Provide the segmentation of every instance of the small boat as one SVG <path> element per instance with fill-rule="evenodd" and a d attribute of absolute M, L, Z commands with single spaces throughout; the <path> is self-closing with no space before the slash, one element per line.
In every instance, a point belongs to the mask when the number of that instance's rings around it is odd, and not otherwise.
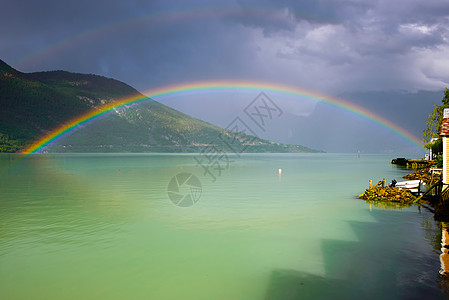
<path fill-rule="evenodd" d="M 399 188 L 404 188 L 409 190 L 409 191 L 413 193 L 417 193 L 424 192 L 426 189 L 426 183 L 421 180 L 412 180 L 408 181 L 398 182 L 394 185 Z"/>
<path fill-rule="evenodd" d="M 414 188 L 418 188 L 420 184 L 420 183 L 424 183 L 420 180 L 410 180 L 408 181 L 396 182 L 395 185 L 397 187 L 410 189 Z"/>

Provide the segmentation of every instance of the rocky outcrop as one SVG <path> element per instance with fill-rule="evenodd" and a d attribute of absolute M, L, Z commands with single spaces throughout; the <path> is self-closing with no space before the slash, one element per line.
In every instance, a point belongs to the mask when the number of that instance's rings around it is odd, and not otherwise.
<path fill-rule="evenodd" d="M 427 168 L 423 169 L 419 169 L 415 172 L 402 177 L 409 180 L 421 180 L 425 182 L 427 184 L 434 183 L 440 180 L 441 180 L 441 174 L 434 173 L 433 178 L 430 172 L 430 168 Z"/>
<path fill-rule="evenodd" d="M 412 203 L 417 199 L 408 189 L 404 189 L 396 187 L 371 187 L 373 188 L 365 189 L 367 190 L 358 197 L 361 199 L 375 201 L 391 202 L 406 203 Z"/>

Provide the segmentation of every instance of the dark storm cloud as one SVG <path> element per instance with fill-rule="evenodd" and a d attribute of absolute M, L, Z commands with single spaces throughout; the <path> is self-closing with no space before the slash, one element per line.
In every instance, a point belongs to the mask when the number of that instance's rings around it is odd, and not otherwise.
<path fill-rule="evenodd" d="M 414 49 L 419 48 L 423 49 L 448 45 L 449 1 L 411 1 L 407 0 L 389 1 L 343 1 L 335 0 L 331 1 L 317 0 L 293 1 L 280 1 L 268 0 L 262 1 L 242 0 L 238 3 L 243 7 L 250 7 L 256 3 L 271 10 L 284 11 L 284 23 L 270 22 L 254 19 L 253 25 L 264 29 L 266 34 L 271 35 L 277 34 L 273 27 L 278 29 L 277 35 L 290 36 L 299 46 L 289 53 L 296 53 L 299 60 L 303 59 L 304 54 L 308 58 L 312 53 L 322 60 L 328 59 L 331 65 L 346 63 L 353 57 L 359 55 L 366 58 L 391 56 L 396 54 L 407 55 Z M 308 45 L 304 37 L 318 28 L 327 28 L 335 28 L 332 36 L 325 37 L 325 42 L 331 42 L 319 44 L 319 49 L 324 49 L 332 44 L 337 46 L 334 51 L 339 52 L 339 45 L 344 45 L 344 51 L 348 56 L 332 54 L 327 57 L 320 51 Z M 251 24 L 250 16 L 246 15 L 247 19 L 242 21 L 243 24 Z M 340 63 L 334 60 L 338 56 L 342 58 Z M 289 30 L 294 31 L 294 33 L 285 32 Z M 287 19 L 289 26 L 281 26 L 287 24 Z M 281 57 L 287 57 L 281 53 Z M 302 39 L 305 43 L 300 43 Z"/>
<path fill-rule="evenodd" d="M 0 53 L 7 62 L 19 63 L 28 55 L 30 63 L 23 66 L 25 71 L 48 69 L 67 69 L 80 72 L 97 73 L 122 79 L 141 89 L 153 84 L 210 78 L 247 78 L 282 81 L 328 92 L 349 91 L 353 89 L 394 89 L 395 84 L 401 89 L 435 88 L 445 82 L 444 78 L 429 79 L 439 73 L 446 75 L 443 64 L 427 75 L 422 65 L 435 65 L 448 45 L 448 1 L 409 1 L 308 0 L 300 1 L 250 0 L 202 2 L 197 1 L 16 1 L 6 0 L 0 13 Z M 123 30 L 114 30 L 50 55 L 34 56 L 34 52 L 44 52 L 67 39 L 106 26 L 147 16 L 148 20 Z M 391 85 L 371 84 L 377 77 L 392 74 L 403 78 L 390 78 Z M 165 14 L 168 19 L 151 22 L 151 16 Z M 176 19 L 176 13 L 186 11 L 185 18 Z M 422 81 L 423 76 L 428 81 L 416 86 L 414 81 Z M 197 10 L 204 14 L 194 15 Z M 370 74 L 362 74 L 368 70 Z"/>
<path fill-rule="evenodd" d="M 93 1 L 82 0 L 76 1 L 35 1 L 13 0 L 2 1 L 2 9 L 0 13 L 2 25 L 10 24 L 10 26 L 2 26 L 1 33 L 12 36 L 17 35 L 27 35 L 39 34 L 44 36 L 58 31 L 62 29 L 69 31 L 77 31 L 104 23 L 109 22 L 113 22 L 118 17 L 127 15 L 127 13 L 136 13 L 135 9 L 130 5 L 128 1 L 109 1 L 105 0 Z"/>

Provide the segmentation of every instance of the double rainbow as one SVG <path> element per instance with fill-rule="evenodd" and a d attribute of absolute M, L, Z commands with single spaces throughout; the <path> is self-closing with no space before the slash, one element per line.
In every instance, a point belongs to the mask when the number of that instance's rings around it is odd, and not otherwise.
<path fill-rule="evenodd" d="M 99 109 L 93 110 L 79 117 L 74 119 L 43 137 L 25 149 L 23 153 L 38 153 L 54 142 L 87 123 L 92 122 L 101 117 L 121 107 L 148 101 L 154 98 L 172 95 L 195 92 L 221 90 L 251 90 L 281 93 L 313 99 L 324 102 L 328 104 L 345 110 L 369 120 L 395 133 L 411 143 L 413 145 L 422 149 L 423 145 L 417 137 L 393 122 L 362 107 L 354 104 L 345 100 L 332 97 L 287 85 L 272 83 L 252 81 L 240 81 L 225 80 L 221 81 L 211 81 L 191 82 L 165 86 L 149 90 L 144 93 L 146 96 L 136 96 L 125 98 L 104 106 Z"/>

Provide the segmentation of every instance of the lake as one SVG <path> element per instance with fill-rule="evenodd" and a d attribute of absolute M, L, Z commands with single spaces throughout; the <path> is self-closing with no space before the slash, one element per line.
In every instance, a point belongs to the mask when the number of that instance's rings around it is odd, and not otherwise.
<path fill-rule="evenodd" d="M 369 178 L 376 182 L 383 178 L 399 180 L 410 171 L 388 164 L 393 157 L 386 155 L 326 154 L 256 154 L 230 155 L 212 163 L 210 157 L 191 154 L 39 154 L 35 155 L 1 154 L 0 159 L 0 299 L 319 299 L 325 297 L 336 299 L 446 299 L 446 282 L 440 278 L 441 226 L 427 209 L 418 206 L 402 207 L 370 204 L 356 198 L 367 187 Z"/>

